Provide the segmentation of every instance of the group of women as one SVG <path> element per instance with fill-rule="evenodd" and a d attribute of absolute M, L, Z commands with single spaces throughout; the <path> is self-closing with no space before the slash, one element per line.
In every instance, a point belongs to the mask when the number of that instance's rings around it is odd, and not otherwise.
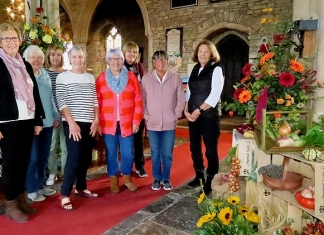
<path fill-rule="evenodd" d="M 120 193 L 119 172 L 122 176 L 124 186 L 134 192 L 137 188 L 131 178 L 135 151 L 135 168 L 140 177 L 145 177 L 142 136 L 145 124 L 148 133 L 151 150 L 152 170 L 154 181 L 151 188 L 159 191 L 162 185 L 165 190 L 173 189 L 170 179 L 172 156 L 177 120 L 182 117 L 183 111 L 189 122 L 190 146 L 196 177 L 188 186 L 198 187 L 202 180 L 206 194 L 211 192 L 211 179 L 218 171 L 217 143 L 220 132 L 217 108 L 224 81 L 218 62 L 220 58 L 214 45 L 206 40 L 198 45 L 193 58 L 197 64 L 194 68 L 189 79 L 186 95 L 183 90 L 182 81 L 178 74 L 168 69 L 168 54 L 163 51 L 156 51 L 152 57 L 153 71 L 146 73 L 138 63 L 138 46 L 134 43 L 127 43 L 122 51 L 118 48 L 109 49 L 105 58 L 108 68 L 96 79 L 86 71 L 86 51 L 80 45 L 74 45 L 67 54 L 72 68 L 68 71 L 60 70 L 59 63 L 55 59 L 58 48 L 53 47 L 44 55 L 37 46 L 31 46 L 23 53 L 24 61 L 18 52 L 22 40 L 19 30 L 11 24 L 3 23 L 0 27 L 0 146 L 2 152 L 3 162 L 2 177 L 4 192 L 6 199 L 6 214 L 8 218 L 20 222 L 28 221 L 28 213 L 35 213 L 35 209 L 26 202 L 24 191 L 26 186 L 29 198 L 36 201 L 57 192 L 45 187 L 45 172 L 51 148 L 53 133 L 61 125 L 64 133 L 67 150 L 67 156 L 63 182 L 61 187 L 60 206 L 66 210 L 73 210 L 73 204 L 70 197 L 75 183 L 74 195 L 83 197 L 96 198 L 98 194 L 87 189 L 86 174 L 91 161 L 95 134 L 101 134 L 105 143 L 107 164 L 111 192 Z M 207 177 L 205 181 L 201 139 L 206 147 L 206 156 L 208 160 Z M 47 71 L 42 68 L 44 61 L 49 58 Z"/>

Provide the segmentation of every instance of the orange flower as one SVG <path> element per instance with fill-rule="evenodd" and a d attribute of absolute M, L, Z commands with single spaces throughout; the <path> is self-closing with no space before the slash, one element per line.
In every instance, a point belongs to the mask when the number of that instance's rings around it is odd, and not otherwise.
<path fill-rule="evenodd" d="M 241 81 L 241 83 L 245 83 L 249 78 L 249 75 L 245 76 Z"/>
<path fill-rule="evenodd" d="M 284 102 L 284 100 L 282 99 L 277 99 L 277 104 L 283 104 Z"/>
<path fill-rule="evenodd" d="M 43 25 L 41 26 L 45 33 L 48 34 L 50 33 L 50 27 L 47 25 Z"/>
<path fill-rule="evenodd" d="M 249 90 L 245 90 L 241 92 L 239 96 L 239 102 L 242 103 L 248 102 L 250 100 L 252 96 L 250 91 Z"/>
<path fill-rule="evenodd" d="M 274 54 L 273 52 L 270 52 L 266 54 L 260 58 L 260 65 L 262 65 L 266 62 L 272 58 L 273 58 Z"/>
<path fill-rule="evenodd" d="M 258 101 L 259 100 L 259 96 L 256 95 L 254 98 L 254 101 Z"/>
<path fill-rule="evenodd" d="M 293 59 L 295 60 L 290 60 L 290 67 L 293 71 L 298 72 L 303 72 L 305 69 L 303 65 L 297 61 L 297 58 Z"/>
<path fill-rule="evenodd" d="M 35 16 L 31 18 L 30 21 L 32 24 L 36 24 L 40 22 L 40 21 L 39 17 L 38 17 Z"/>
<path fill-rule="evenodd" d="M 291 106 L 292 103 L 291 100 L 287 100 L 286 105 L 284 105 L 288 107 Z"/>
<path fill-rule="evenodd" d="M 268 73 L 271 77 L 272 76 L 276 73 L 275 70 L 269 70 Z"/>
<path fill-rule="evenodd" d="M 289 94 L 285 94 L 285 99 L 291 99 L 291 95 Z"/>

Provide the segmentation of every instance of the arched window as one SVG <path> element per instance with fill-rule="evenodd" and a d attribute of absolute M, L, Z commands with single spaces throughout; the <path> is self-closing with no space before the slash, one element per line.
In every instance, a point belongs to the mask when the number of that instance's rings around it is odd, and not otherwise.
<path fill-rule="evenodd" d="M 110 33 L 106 40 L 107 51 L 108 50 L 112 48 L 121 48 L 121 42 L 122 44 L 121 40 L 122 40 L 120 35 L 115 27 L 113 27 L 110 31 Z"/>

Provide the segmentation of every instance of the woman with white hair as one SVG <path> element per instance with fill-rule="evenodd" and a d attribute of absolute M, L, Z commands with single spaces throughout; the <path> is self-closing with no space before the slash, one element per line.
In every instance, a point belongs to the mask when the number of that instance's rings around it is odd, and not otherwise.
<path fill-rule="evenodd" d="M 38 46 L 34 45 L 29 45 L 23 53 L 23 57 L 31 64 L 39 90 L 40 96 L 44 109 L 46 118 L 43 121 L 44 126 L 39 135 L 35 135 L 34 137 L 30 161 L 27 172 L 25 185 L 28 193 L 28 198 L 35 202 L 37 202 L 45 200 L 45 196 L 49 196 L 55 194 L 56 190 L 44 187 L 46 174 L 45 173 L 47 167 L 50 150 L 52 132 L 53 130 L 53 126 L 56 127 L 59 123 L 59 114 L 55 107 L 53 99 L 50 77 L 44 68 L 42 68 L 44 60 L 44 54 Z"/>
<path fill-rule="evenodd" d="M 106 54 L 106 61 L 109 67 L 106 71 L 99 75 L 96 81 L 96 85 L 99 107 L 99 121 L 105 144 L 108 174 L 110 178 L 110 187 L 112 192 L 116 193 L 120 192 L 118 176 L 119 167 L 118 160 L 118 146 L 120 146 L 121 160 L 121 171 L 124 185 L 133 192 L 138 189 L 131 179 L 132 168 L 134 160 L 133 148 L 134 134 L 138 132 L 143 115 L 142 99 L 139 82 L 137 78 L 132 72 L 128 71 L 124 65 L 124 56 L 122 52 L 119 48 L 112 48 Z"/>
<path fill-rule="evenodd" d="M 75 182 L 75 188 L 74 195 L 81 197 L 97 198 L 98 194 L 94 193 L 87 189 L 86 176 L 87 170 L 92 160 L 92 152 L 95 142 L 94 137 L 97 132 L 98 124 L 98 104 L 95 86 L 95 80 L 93 76 L 85 71 L 86 53 L 84 49 L 79 45 L 75 45 L 68 51 L 68 56 L 71 66 L 71 70 L 58 74 L 56 81 L 56 96 L 59 109 L 63 117 L 63 128 L 66 139 L 66 143 L 68 152 L 63 181 L 61 188 L 61 207 L 66 210 L 73 210 L 73 205 L 70 199 L 70 195 Z"/>

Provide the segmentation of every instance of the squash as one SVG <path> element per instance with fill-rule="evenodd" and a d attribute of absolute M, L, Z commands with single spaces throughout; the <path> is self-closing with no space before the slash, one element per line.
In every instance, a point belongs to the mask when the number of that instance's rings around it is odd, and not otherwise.
<path fill-rule="evenodd" d="M 313 148 L 307 148 L 302 151 L 302 157 L 307 160 L 311 161 L 315 161 L 319 159 L 321 156 L 321 151 L 318 150 Z"/>
<path fill-rule="evenodd" d="M 314 209 L 315 207 L 315 198 L 307 198 L 302 196 L 301 193 L 303 191 L 298 191 L 297 193 L 296 191 L 295 198 L 300 205 L 306 208 L 310 209 Z"/>

